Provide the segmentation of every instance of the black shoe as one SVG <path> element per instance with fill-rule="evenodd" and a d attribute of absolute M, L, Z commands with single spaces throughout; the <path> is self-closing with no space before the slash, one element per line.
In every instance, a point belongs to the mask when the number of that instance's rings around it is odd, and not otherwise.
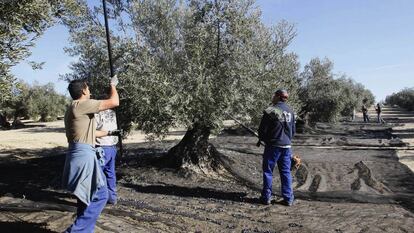
<path fill-rule="evenodd" d="M 287 206 L 293 206 L 293 201 L 290 202 L 285 200 L 281 200 L 276 203 L 282 205 Z"/>
<path fill-rule="evenodd" d="M 271 204 L 271 200 L 270 199 L 266 199 L 262 197 L 260 197 L 260 203 L 264 205 L 270 205 Z"/>

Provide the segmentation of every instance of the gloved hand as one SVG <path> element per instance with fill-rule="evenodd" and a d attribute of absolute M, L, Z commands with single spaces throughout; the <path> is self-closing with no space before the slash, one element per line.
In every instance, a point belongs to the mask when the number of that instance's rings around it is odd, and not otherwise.
<path fill-rule="evenodd" d="M 111 78 L 110 83 L 111 85 L 118 86 L 116 85 L 120 82 L 119 81 L 117 77 L 117 75 L 115 75 Z"/>
<path fill-rule="evenodd" d="M 106 135 L 111 136 L 123 136 L 124 134 L 124 133 L 122 129 L 118 129 L 114 130 L 108 131 L 108 134 Z"/>

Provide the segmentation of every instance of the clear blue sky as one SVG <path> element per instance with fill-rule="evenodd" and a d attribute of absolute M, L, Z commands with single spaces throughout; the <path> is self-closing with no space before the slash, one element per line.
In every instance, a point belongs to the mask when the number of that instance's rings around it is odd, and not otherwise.
<path fill-rule="evenodd" d="M 414 0 L 400 0 L 396 1 L 386 0 L 348 0 L 344 1 L 322 0 L 258 0 L 257 4 L 263 10 L 263 19 L 266 24 L 273 24 L 283 19 L 295 24 L 298 35 L 290 46 L 290 50 L 298 54 L 302 66 L 309 62 L 312 57 L 328 58 L 335 63 L 334 72 L 346 74 L 372 91 L 378 100 L 384 99 L 386 95 L 396 92 L 405 87 L 414 87 Z M 66 82 L 58 81 L 59 75 L 70 71 L 68 66 L 73 59 L 64 54 L 63 47 L 67 46 L 68 34 L 65 28 L 61 26 L 55 26 L 47 31 L 33 50 L 32 60 L 46 62 L 43 70 L 33 71 L 24 62 L 13 69 L 13 73 L 19 78 L 31 83 L 35 80 L 41 83 L 55 82 L 58 92 L 66 93 Z"/>

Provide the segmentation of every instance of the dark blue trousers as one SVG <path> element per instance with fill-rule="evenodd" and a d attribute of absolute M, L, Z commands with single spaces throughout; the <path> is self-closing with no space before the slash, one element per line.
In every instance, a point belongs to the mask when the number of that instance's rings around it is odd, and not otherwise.
<path fill-rule="evenodd" d="M 107 187 L 103 186 L 103 187 L 99 188 L 95 194 L 92 200 L 88 206 L 78 199 L 77 202 L 77 216 L 74 222 L 64 233 L 93 233 L 97 219 L 104 208 L 107 202 L 108 198 L 108 192 Z"/>
<path fill-rule="evenodd" d="M 369 117 L 367 113 L 363 113 L 363 116 L 364 122 L 369 122 L 369 120 L 370 122 Z"/>
<path fill-rule="evenodd" d="M 293 202 L 294 198 L 293 193 L 292 182 L 292 178 L 290 170 L 291 164 L 291 148 L 282 148 L 278 147 L 266 146 L 264 151 L 262 169 L 263 167 L 263 182 L 262 199 L 266 201 L 271 199 L 272 190 L 272 186 L 273 170 L 277 163 L 280 175 L 281 183 L 281 192 L 283 199 L 289 202 Z"/>
<path fill-rule="evenodd" d="M 102 167 L 103 172 L 105 175 L 107 181 L 108 195 L 109 193 L 108 202 L 111 203 L 116 203 L 117 199 L 116 184 L 116 180 L 115 163 L 117 152 L 116 146 L 101 146 L 104 150 L 105 163 Z"/>

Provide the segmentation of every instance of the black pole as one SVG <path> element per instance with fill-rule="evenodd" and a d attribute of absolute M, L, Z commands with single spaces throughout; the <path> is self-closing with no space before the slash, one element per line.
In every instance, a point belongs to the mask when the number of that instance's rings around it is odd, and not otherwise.
<path fill-rule="evenodd" d="M 226 115 L 228 116 L 237 123 L 247 130 L 251 133 L 258 138 L 259 138 L 258 132 L 257 134 L 254 130 L 253 130 L 235 118 L 231 115 L 227 113 Z M 296 155 L 291 157 L 291 166 L 290 170 L 293 170 L 294 168 L 298 169 L 300 165 L 301 164 L 299 156 Z M 257 146 L 259 147 L 260 145 L 265 146 L 266 146 L 264 142 L 260 141 L 260 138 L 256 145 Z M 299 162 L 298 160 L 299 158 Z M 299 165 L 297 165 L 298 163 Z"/>
<path fill-rule="evenodd" d="M 115 74 L 112 59 L 112 50 L 110 40 L 110 33 L 109 29 L 107 13 L 106 4 L 106 0 L 102 0 L 103 4 L 104 17 L 105 25 L 106 36 L 108 53 L 110 69 L 110 75 L 112 78 Z M 120 134 L 118 137 L 119 141 L 119 146 L 120 156 L 121 158 L 123 154 L 123 150 L 122 137 Z M 117 128 L 120 129 L 119 120 L 118 122 L 118 117 L 117 118 Z M 117 117 L 118 115 L 118 111 L 116 111 L 116 115 Z"/>
<path fill-rule="evenodd" d="M 231 115 L 229 114 L 225 114 L 228 116 L 237 123 L 247 130 L 251 133 L 258 138 L 259 138 L 258 132 L 257 134 L 254 130 L 253 130 L 235 118 Z M 257 144 L 255 145 L 259 146 L 260 145 L 265 146 L 265 144 L 259 140 Z"/>

